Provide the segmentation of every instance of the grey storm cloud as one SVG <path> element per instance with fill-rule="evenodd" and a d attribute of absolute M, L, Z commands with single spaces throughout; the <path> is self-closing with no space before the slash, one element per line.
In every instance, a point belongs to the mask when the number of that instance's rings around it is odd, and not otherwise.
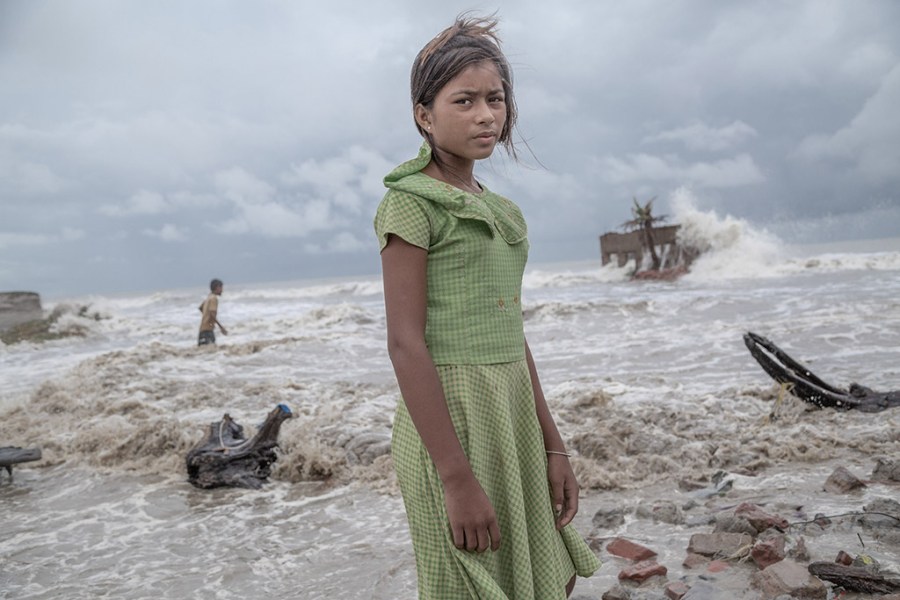
<path fill-rule="evenodd" d="M 518 201 L 529 221 L 533 260 L 589 259 L 597 257 L 597 235 L 627 221 L 631 199 L 655 197 L 662 213 L 688 190 L 695 207 L 741 218 L 797 241 L 900 234 L 900 5 L 889 0 L 854 3 L 833 1 L 761 2 L 565 0 L 551 4 L 529 0 L 482 3 L 397 0 L 381 3 L 264 1 L 8 0 L 0 5 L 0 262 L 0 289 L 33 289 L 53 296 L 194 286 L 216 273 L 235 283 L 378 272 L 378 259 L 371 218 L 384 190 L 380 179 L 396 164 L 413 156 L 420 142 L 412 123 L 407 76 L 415 52 L 462 10 L 498 13 L 505 50 L 513 66 L 520 117 L 518 163 L 498 154 L 478 169 L 491 188 Z"/>

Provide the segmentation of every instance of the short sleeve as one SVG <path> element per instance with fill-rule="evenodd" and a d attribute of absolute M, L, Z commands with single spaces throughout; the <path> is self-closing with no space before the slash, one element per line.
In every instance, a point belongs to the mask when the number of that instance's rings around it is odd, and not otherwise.
<path fill-rule="evenodd" d="M 427 210 L 424 205 L 426 201 L 412 194 L 390 190 L 386 195 L 377 209 L 374 224 L 376 235 L 379 241 L 379 252 L 387 245 L 389 234 L 395 234 L 410 244 L 428 250 L 432 234 L 432 224 Z"/>

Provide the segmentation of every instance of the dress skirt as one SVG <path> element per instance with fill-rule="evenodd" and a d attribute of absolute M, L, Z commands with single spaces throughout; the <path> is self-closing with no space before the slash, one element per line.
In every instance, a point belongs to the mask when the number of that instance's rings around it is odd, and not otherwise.
<path fill-rule="evenodd" d="M 547 458 L 536 413 L 533 392 L 527 363 L 523 360 L 509 363 L 482 365 L 445 365 L 437 367 L 455 430 L 476 476 L 493 505 L 501 533 L 501 549 L 479 553 L 458 549 L 454 546 L 445 507 L 441 480 L 410 418 L 403 401 L 399 403 L 393 426 L 392 454 L 405 505 L 416 558 L 420 600 L 565 600 L 565 586 L 574 574 L 590 576 L 600 562 L 571 525 L 556 531 L 547 475 Z"/>

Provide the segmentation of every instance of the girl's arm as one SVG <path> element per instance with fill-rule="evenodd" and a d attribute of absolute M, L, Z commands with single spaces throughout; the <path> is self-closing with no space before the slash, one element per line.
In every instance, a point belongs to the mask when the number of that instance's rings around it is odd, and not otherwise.
<path fill-rule="evenodd" d="M 427 282 L 426 277 L 427 251 L 392 235 L 381 253 L 387 326 L 388 349 L 405 405 L 443 483 L 446 507 L 454 543 L 460 549 L 483 551 L 489 547 L 493 550 L 499 549 L 500 533 L 493 507 L 474 475 L 454 429 L 438 374 L 425 343 L 425 333 L 427 298 Z"/>
<path fill-rule="evenodd" d="M 534 391 L 535 406 L 543 437 L 545 449 L 552 452 L 547 454 L 548 466 L 548 478 L 550 483 L 553 505 L 557 515 L 557 529 L 561 528 L 571 522 L 578 510 L 578 494 L 579 490 L 577 481 L 567 456 L 556 453 L 566 451 L 564 444 L 548 407 L 541 387 L 533 357 L 526 340 L 525 344 L 526 358 Z"/>

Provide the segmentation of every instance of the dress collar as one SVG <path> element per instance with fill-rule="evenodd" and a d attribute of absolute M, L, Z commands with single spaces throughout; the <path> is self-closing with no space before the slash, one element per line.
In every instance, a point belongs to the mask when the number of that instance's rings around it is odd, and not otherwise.
<path fill-rule="evenodd" d="M 476 195 L 421 173 L 432 159 L 432 149 L 426 140 L 420 148 L 417 157 L 401 164 L 384 178 L 384 185 L 390 189 L 409 193 L 426 199 L 445 208 L 449 213 L 458 218 L 479 220 L 488 224 L 493 232 L 497 231 L 507 243 L 514 244 L 523 241 L 527 235 L 527 227 L 521 212 L 516 205 L 507 199 L 492 192 L 482 184 L 483 193 Z"/>

